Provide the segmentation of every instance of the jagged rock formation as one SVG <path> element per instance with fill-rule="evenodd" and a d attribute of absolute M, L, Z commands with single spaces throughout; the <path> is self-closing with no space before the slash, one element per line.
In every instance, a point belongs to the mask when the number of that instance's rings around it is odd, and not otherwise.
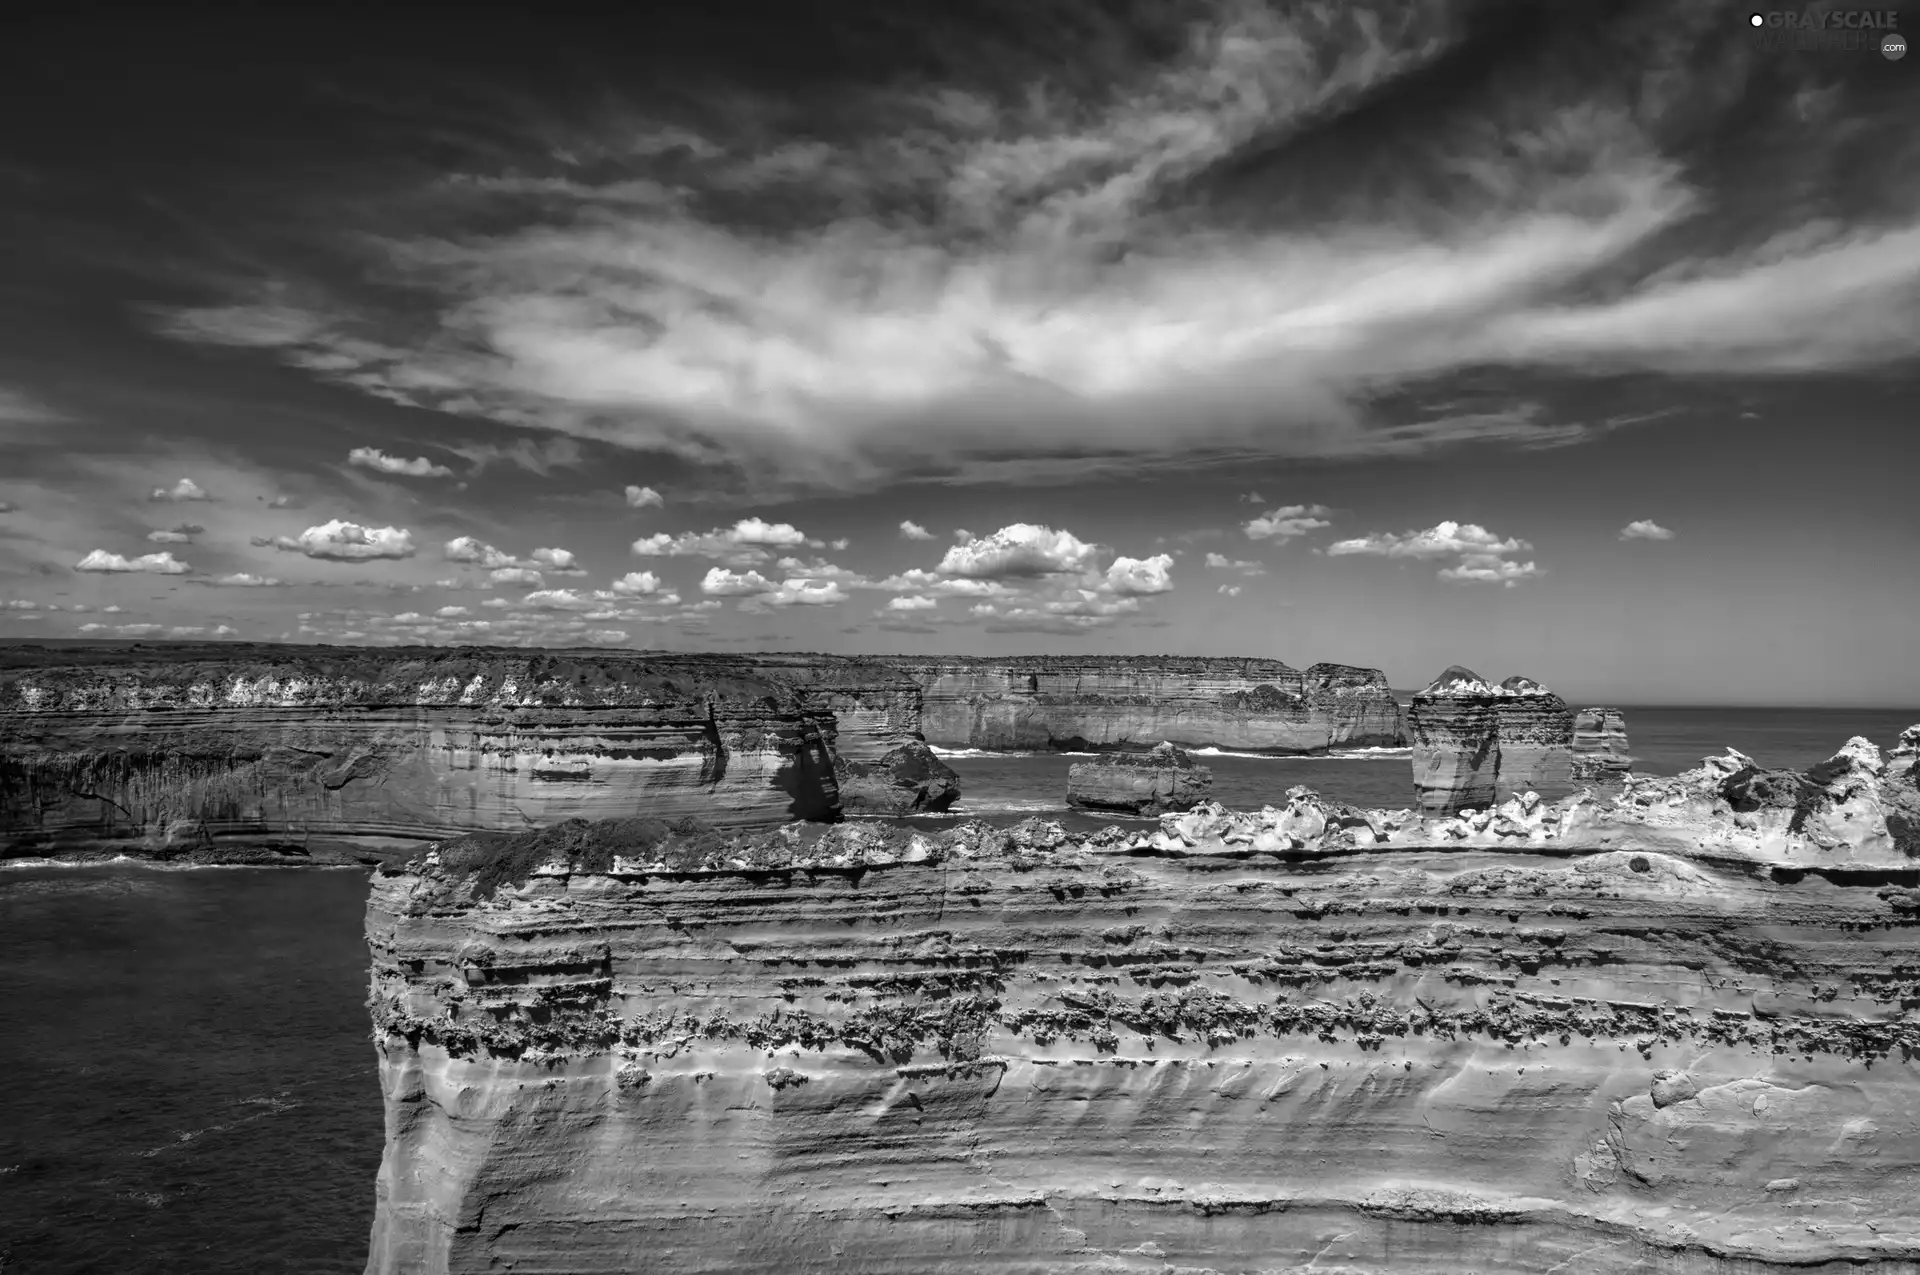
<path fill-rule="evenodd" d="M 761 825 L 836 815 L 835 715 L 823 702 L 752 661 L 600 652 L 223 646 L 50 651 L 10 647 L 0 670 L 0 855 L 117 851 L 233 860 L 290 855 L 324 859 L 477 829 L 517 829 L 579 815 L 696 814 L 720 824 Z M 914 694 L 896 678 L 872 695 Z"/>
<path fill-rule="evenodd" d="M 1317 663 L 1303 673 L 1275 660 L 1156 657 L 1033 656 L 1011 657 L 881 657 L 880 664 L 911 677 L 922 690 L 924 733 L 932 745 L 1000 750 L 1130 750 L 1164 740 L 1184 746 L 1278 753 L 1310 753 L 1345 747 L 1402 747 L 1407 740 L 1399 708 L 1380 671 Z"/>
<path fill-rule="evenodd" d="M 1094 761 L 1076 763 L 1070 767 L 1066 795 L 1067 805 L 1074 809 L 1142 816 L 1187 810 L 1210 797 L 1212 785 L 1211 768 L 1197 765 L 1187 753 L 1166 741 L 1143 754 L 1108 754 Z"/>
<path fill-rule="evenodd" d="M 899 815 L 946 811 L 961 794 L 958 773 L 939 759 L 924 742 L 910 739 L 870 762 L 838 758 L 835 771 L 842 812 L 852 815 Z"/>
<path fill-rule="evenodd" d="M 1453 665 L 1413 698 L 1409 713 L 1416 795 L 1422 809 L 1435 814 L 1482 808 L 1529 791 L 1550 799 L 1572 791 L 1574 717 L 1563 700 L 1532 679 L 1516 675 L 1495 686 L 1469 669 Z"/>
<path fill-rule="evenodd" d="M 1882 778 L 1882 800 L 1886 808 L 1889 834 L 1897 849 L 1911 858 L 1920 858 L 1920 725 L 1905 730 L 1894 749 L 1888 754 Z"/>
<path fill-rule="evenodd" d="M 1853 740 L 1783 803 L 1759 803 L 1750 760 L 1731 752 L 1675 779 L 1630 778 L 1615 798 L 1512 799 L 1468 817 L 1346 810 L 1296 788 L 1283 807 L 1236 815 L 1211 804 L 1140 830 L 1073 835 L 1040 820 L 1002 831 L 972 822 L 935 836 L 861 822 L 743 834 L 644 820 L 461 839 L 374 878 L 368 914 L 374 1030 L 389 1118 L 368 1273 L 518 1269 L 617 1272 L 1345 1270 L 1523 1272 L 1914 1270 L 1920 1258 L 1920 1080 L 1916 1080 L 1920 872 L 1886 831 L 1914 761 Z"/>
<path fill-rule="evenodd" d="M 1615 708 L 1593 707 L 1578 711 L 1573 722 L 1571 778 L 1574 783 L 1617 784 L 1631 768 L 1632 763 L 1623 712 Z"/>

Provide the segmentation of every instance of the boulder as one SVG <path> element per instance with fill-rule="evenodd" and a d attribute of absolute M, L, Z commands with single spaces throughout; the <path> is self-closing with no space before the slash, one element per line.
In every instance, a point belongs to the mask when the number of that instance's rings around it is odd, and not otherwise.
<path fill-rule="evenodd" d="M 1144 753 L 1108 754 L 1095 761 L 1074 764 L 1069 770 L 1067 804 L 1075 809 L 1146 816 L 1189 810 L 1210 796 L 1212 777 L 1210 768 L 1194 764 L 1189 754 L 1170 743 L 1163 743 Z"/>
<path fill-rule="evenodd" d="M 924 742 L 913 740 L 897 745 L 872 762 L 839 759 L 835 770 L 842 811 L 848 814 L 895 815 L 944 812 L 960 797 L 959 775 L 936 756 Z"/>

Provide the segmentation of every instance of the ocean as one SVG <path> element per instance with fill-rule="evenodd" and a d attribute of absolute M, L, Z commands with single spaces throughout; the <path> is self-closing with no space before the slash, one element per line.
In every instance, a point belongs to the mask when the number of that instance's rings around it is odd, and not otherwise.
<path fill-rule="evenodd" d="M 87 867 L 12 866 L 0 879 L 0 1271 L 7 1275 L 295 1272 L 346 1275 L 364 1267 L 384 1124 L 364 1001 L 368 979 L 361 927 L 367 880 L 360 870 L 164 869 L 122 863 Z M 1857 733 L 1886 748 L 1920 711 L 1626 708 L 1638 770 L 1671 775 L 1730 745 L 1768 765 L 1807 767 Z M 1350 804 L 1402 807 L 1410 800 L 1407 755 L 1281 759 L 1209 754 L 1218 798 L 1231 807 L 1277 803 L 1295 783 Z M 1035 815 L 1062 817 L 1065 778 L 1073 756 L 951 755 L 963 783 L 962 812 L 1004 823 Z"/>

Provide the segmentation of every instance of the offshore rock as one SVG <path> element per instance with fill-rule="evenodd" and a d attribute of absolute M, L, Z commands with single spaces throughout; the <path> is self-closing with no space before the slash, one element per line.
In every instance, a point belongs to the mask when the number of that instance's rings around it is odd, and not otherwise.
<path fill-rule="evenodd" d="M 1572 711 L 1562 699 L 1532 679 L 1515 675 L 1501 683 L 1502 694 L 1494 699 L 1497 759 L 1495 778 L 1495 800 L 1503 800 L 1530 791 L 1551 800 L 1572 792 L 1572 741 L 1575 727 Z"/>
<path fill-rule="evenodd" d="M 1614 799 L 1515 797 L 1467 816 L 1348 810 L 1296 788 L 1283 806 L 1233 813 L 1209 803 L 1142 828 L 1076 834 L 1040 819 L 1002 830 L 971 821 L 935 834 L 860 821 L 747 831 L 641 818 L 463 838 L 374 875 L 367 914 L 374 1036 L 388 1121 L 367 1272 L 628 1272 L 1364 1270 L 1376 1275 L 1913 1270 L 1920 1261 L 1920 1025 L 1907 1007 L 1920 1000 L 1920 877 L 1873 822 L 1913 765 L 1850 743 L 1798 787 L 1730 780 L 1758 766 L 1732 752 L 1673 779 L 1630 778 Z M 1794 803 L 1737 810 L 1728 793 L 1792 791 Z"/>
<path fill-rule="evenodd" d="M 1615 708 L 1593 707 L 1580 710 L 1573 720 L 1571 779 L 1576 783 L 1617 784 L 1631 768 L 1632 763 L 1623 713 Z"/>
<path fill-rule="evenodd" d="M 1141 816 L 1188 810 L 1211 795 L 1212 782 L 1211 768 L 1196 765 L 1187 753 L 1166 741 L 1147 752 L 1136 754 L 1110 754 L 1095 761 L 1076 763 L 1070 767 L 1066 795 L 1067 804 L 1074 809 Z"/>
<path fill-rule="evenodd" d="M 1882 796 L 1890 836 L 1898 850 L 1910 858 L 1920 858 L 1920 725 L 1905 730 L 1894 749 L 1888 754 L 1882 778 Z"/>
<path fill-rule="evenodd" d="M 1431 813 L 1449 813 L 1466 809 L 1485 809 L 1494 803 L 1498 766 L 1498 720 L 1495 707 L 1500 690 L 1463 666 L 1451 666 L 1412 699 L 1408 713 L 1415 792 L 1420 808 Z"/>
<path fill-rule="evenodd" d="M 1164 740 L 1189 748 L 1208 747 L 1279 754 L 1316 753 L 1338 748 L 1405 746 L 1406 736 L 1400 710 L 1381 671 L 1318 663 L 1303 673 L 1275 660 L 1180 657 L 1033 656 L 1029 657 L 893 657 L 877 657 L 877 663 L 912 678 L 922 691 L 924 734 L 932 745 L 997 750 L 1131 751 Z"/>
<path fill-rule="evenodd" d="M 835 771 L 842 812 L 849 814 L 890 815 L 945 812 L 960 795 L 959 775 L 919 740 L 906 740 L 872 762 L 838 758 Z"/>
<path fill-rule="evenodd" d="M 837 816 L 833 713 L 751 660 L 596 651 L 526 652 L 501 649 L 363 649 L 232 645 L 5 650 L 0 661 L 0 856 L 120 853 L 214 861 L 321 861 L 392 852 L 396 846 L 477 829 L 521 829 L 573 815 L 700 815 L 718 823 L 749 826 Z"/>

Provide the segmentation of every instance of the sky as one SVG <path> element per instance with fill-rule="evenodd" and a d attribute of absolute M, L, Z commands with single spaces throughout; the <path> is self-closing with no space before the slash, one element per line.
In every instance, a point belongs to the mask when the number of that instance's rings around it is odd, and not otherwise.
<path fill-rule="evenodd" d="M 0 56 L 15 126 L 0 132 L 0 638 L 213 639 L 863 653 L 1213 654 L 1366 665 L 1415 688 L 1456 662 L 1495 679 L 1522 672 L 1573 698 L 1631 703 L 1919 706 L 1920 450 L 1920 59 L 1761 46 L 1743 8 L 1717 3 L 1314 3 L 710 0 L 593 19 L 567 12 L 328 16 L 319 8 L 190 17 L 56 13 L 16 23 Z"/>

